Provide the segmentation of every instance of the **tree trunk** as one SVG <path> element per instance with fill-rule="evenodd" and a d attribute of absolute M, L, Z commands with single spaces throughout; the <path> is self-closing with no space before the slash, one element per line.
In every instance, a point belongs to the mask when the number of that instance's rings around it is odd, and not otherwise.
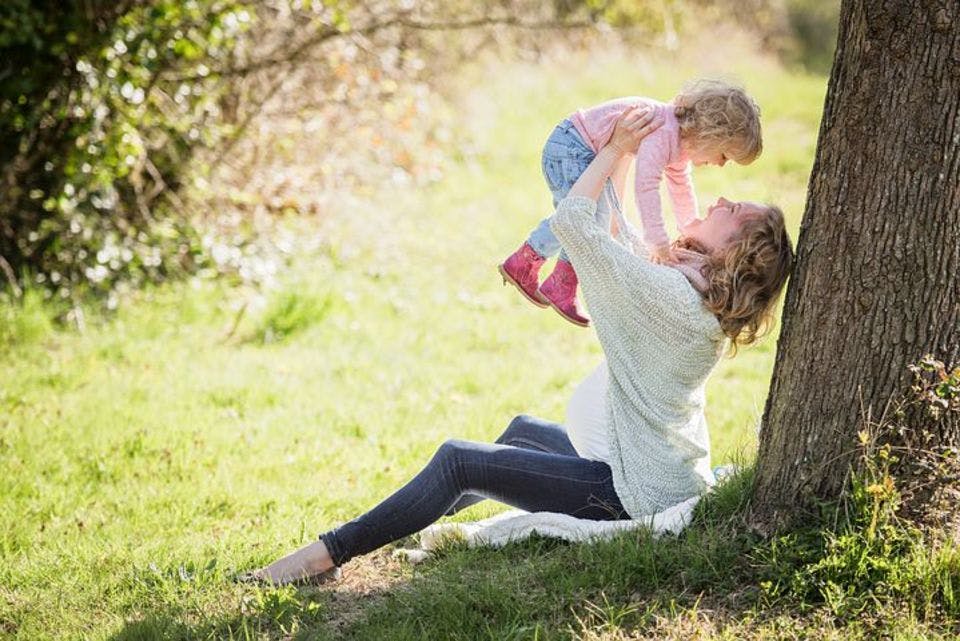
<path fill-rule="evenodd" d="M 960 4 L 955 0 L 843 0 L 839 36 L 798 243 L 797 261 L 786 298 L 773 378 L 762 422 L 754 499 L 754 524 L 767 530 L 793 521 L 818 500 L 836 500 L 844 487 L 865 413 L 877 419 L 890 400 L 905 392 L 910 376 L 905 367 L 929 353 L 952 365 L 960 364 L 960 24 Z M 954 414 L 938 424 L 937 440 L 944 445 L 959 440 L 960 422 Z"/>

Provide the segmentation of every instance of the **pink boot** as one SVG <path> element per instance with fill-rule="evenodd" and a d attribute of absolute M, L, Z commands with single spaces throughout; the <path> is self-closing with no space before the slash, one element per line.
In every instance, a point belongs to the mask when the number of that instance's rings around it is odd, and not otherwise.
<path fill-rule="evenodd" d="M 536 252 L 526 241 L 522 246 L 497 267 L 504 280 L 504 284 L 510 283 L 517 287 L 528 300 L 542 309 L 549 305 L 537 296 L 538 285 L 539 281 L 538 274 L 545 259 Z"/>
<path fill-rule="evenodd" d="M 578 281 L 577 275 L 569 262 L 562 260 L 558 260 L 552 274 L 544 281 L 539 290 L 540 297 L 547 302 L 563 317 L 574 324 L 584 327 L 589 326 L 589 319 L 579 309 L 576 296 Z"/>

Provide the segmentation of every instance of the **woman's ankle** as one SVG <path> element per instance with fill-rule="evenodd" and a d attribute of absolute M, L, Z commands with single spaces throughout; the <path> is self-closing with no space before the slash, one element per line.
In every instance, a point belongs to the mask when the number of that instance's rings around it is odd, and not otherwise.
<path fill-rule="evenodd" d="M 303 547 L 277 560 L 265 567 L 260 571 L 276 580 L 281 580 L 292 577 L 305 577 L 320 574 L 334 567 L 334 564 L 322 540 Z"/>
<path fill-rule="evenodd" d="M 335 565 L 324 542 L 320 540 L 309 545 L 303 551 L 308 553 L 306 560 L 309 567 L 307 568 L 311 574 L 318 574 L 334 568 Z"/>

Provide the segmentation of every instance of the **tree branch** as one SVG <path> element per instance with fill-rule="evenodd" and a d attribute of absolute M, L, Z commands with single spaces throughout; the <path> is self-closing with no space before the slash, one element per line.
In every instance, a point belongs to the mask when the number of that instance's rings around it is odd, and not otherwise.
<path fill-rule="evenodd" d="M 8 281 L 15 298 L 20 298 L 22 294 L 22 290 L 20 288 L 13 270 L 8 261 L 0 254 L 0 269 L 4 274 Z"/>
<path fill-rule="evenodd" d="M 212 76 L 243 76 L 271 67 L 288 64 L 298 59 L 312 48 L 332 39 L 358 35 L 370 35 L 389 28 L 396 27 L 425 31 L 452 31 L 473 29 L 482 27 L 500 25 L 529 30 L 552 29 L 582 29 L 595 27 L 595 23 L 588 21 L 563 21 L 549 20 L 528 22 L 513 16 L 474 18 L 470 20 L 446 22 L 440 21 L 420 21 L 401 16 L 395 16 L 386 20 L 372 23 L 360 28 L 343 30 L 327 25 L 315 35 L 279 56 L 273 54 L 244 66 L 212 71 L 206 76 L 195 75 L 175 77 L 175 80 L 187 82 L 203 80 Z"/>

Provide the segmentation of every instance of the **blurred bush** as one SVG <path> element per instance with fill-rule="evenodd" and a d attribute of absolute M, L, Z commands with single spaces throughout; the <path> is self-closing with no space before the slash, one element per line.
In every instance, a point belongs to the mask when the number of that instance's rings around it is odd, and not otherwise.
<path fill-rule="evenodd" d="M 630 29 L 641 28 L 643 32 L 663 34 L 663 43 L 670 48 L 677 44 L 678 34 L 690 28 L 702 30 L 702 35 L 709 35 L 711 25 L 736 25 L 757 36 L 765 48 L 776 53 L 788 64 L 800 65 L 812 71 L 823 73 L 828 72 L 832 63 L 838 31 L 840 0 L 651 0 L 640 2 L 633 0 L 552 0 L 557 10 L 561 15 L 585 10 L 596 20 L 604 22 L 615 28 Z"/>
<path fill-rule="evenodd" d="M 199 236 L 186 217 L 157 215 L 160 202 L 175 205 L 183 168 L 199 145 L 215 145 L 222 135 L 217 103 L 223 87 L 210 77 L 211 66 L 228 62 L 238 38 L 253 18 L 241 3 L 228 0 L 161 1 L 111 0 L 11 0 L 0 5 L 0 159 L 3 189 L 0 193 L 0 255 L 6 276 L 30 277 L 66 299 L 91 291 L 108 292 L 122 279 L 157 279 L 195 267 L 201 252 Z"/>
<path fill-rule="evenodd" d="M 788 59 L 801 64 L 811 70 L 826 73 L 831 69 L 838 33 L 840 0 L 786 0 L 786 15 L 790 31 L 783 52 Z"/>
<path fill-rule="evenodd" d="M 734 23 L 757 35 L 765 48 L 776 53 L 788 64 L 801 66 L 815 72 L 824 73 L 828 72 L 832 63 L 837 38 L 840 6 L 840 0 L 675 0 L 674 5 L 685 5 L 688 13 L 710 22 L 723 22 Z"/>

